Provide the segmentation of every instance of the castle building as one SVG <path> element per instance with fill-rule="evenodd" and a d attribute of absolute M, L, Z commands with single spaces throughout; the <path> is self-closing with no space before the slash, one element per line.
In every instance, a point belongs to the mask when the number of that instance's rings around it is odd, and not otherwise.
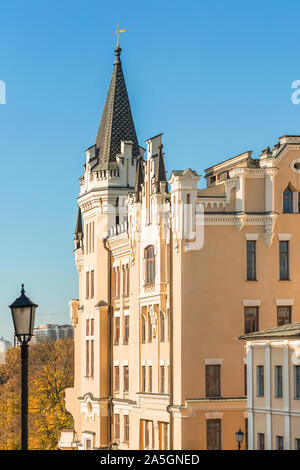
<path fill-rule="evenodd" d="M 146 150 L 138 145 L 120 58 L 121 49 L 117 47 L 112 77 L 95 144 L 87 149 L 83 175 L 80 179 L 79 207 L 75 235 L 75 260 L 79 277 L 79 298 L 70 302 L 71 319 L 74 327 L 75 351 L 75 387 L 66 390 L 66 407 L 74 416 L 75 430 L 66 432 L 61 448 L 95 449 L 108 448 L 116 441 L 120 449 L 236 449 L 235 433 L 240 428 L 247 434 L 248 420 L 246 391 L 247 359 L 243 343 L 237 339 L 242 335 L 297 320 L 298 312 L 300 273 L 299 269 L 300 253 L 297 236 L 300 226 L 299 206 L 300 136 L 282 136 L 272 150 L 267 147 L 258 158 L 253 158 L 250 150 L 206 169 L 206 188 L 199 190 L 198 185 L 200 177 L 194 169 L 174 170 L 167 179 L 161 134 L 146 140 Z"/>

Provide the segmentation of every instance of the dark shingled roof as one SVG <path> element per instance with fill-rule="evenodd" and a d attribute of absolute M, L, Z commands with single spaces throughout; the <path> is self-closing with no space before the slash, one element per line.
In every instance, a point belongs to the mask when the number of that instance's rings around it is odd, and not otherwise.
<path fill-rule="evenodd" d="M 238 338 L 240 339 L 250 340 L 255 339 L 260 339 L 283 338 L 300 337 L 300 321 L 295 323 L 285 324 L 285 325 L 278 327 L 248 334 L 243 335 Z"/>
<path fill-rule="evenodd" d="M 83 237 L 83 232 L 82 219 L 81 210 L 79 206 L 78 208 L 78 212 L 75 230 L 74 236 L 74 240 L 76 240 L 76 249 L 80 247 L 80 241 L 81 241 Z"/>
<path fill-rule="evenodd" d="M 96 152 L 98 159 L 97 164 L 93 169 L 94 171 L 100 169 L 108 168 L 112 162 L 116 162 L 116 155 L 120 154 L 121 148 L 120 144 L 121 140 L 132 141 L 133 145 L 133 156 L 139 156 L 139 150 L 137 138 L 129 101 L 120 58 L 121 48 L 117 47 L 115 51 L 116 58 L 114 64 L 113 72 L 108 93 L 102 115 L 96 139 Z"/>
<path fill-rule="evenodd" d="M 164 157 L 162 149 L 163 149 L 163 145 L 161 144 L 159 147 L 159 151 L 158 155 L 157 160 L 155 171 L 155 183 L 165 182 L 167 181 L 166 176 L 166 174 L 164 162 Z"/>
<path fill-rule="evenodd" d="M 144 177 L 143 160 L 141 156 L 139 156 L 137 162 L 136 177 L 135 188 L 135 192 L 137 196 L 137 199 L 140 200 L 140 194 L 142 190 L 142 185 L 144 182 Z"/>

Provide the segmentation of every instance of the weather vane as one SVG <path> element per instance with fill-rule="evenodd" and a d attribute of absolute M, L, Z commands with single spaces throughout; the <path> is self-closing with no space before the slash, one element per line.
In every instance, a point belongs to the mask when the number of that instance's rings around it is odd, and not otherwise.
<path fill-rule="evenodd" d="M 117 34 L 117 49 L 119 46 L 119 34 L 125 32 L 128 28 L 123 29 L 119 29 L 119 21 L 117 24 L 117 31 L 116 29 L 115 34 Z"/>

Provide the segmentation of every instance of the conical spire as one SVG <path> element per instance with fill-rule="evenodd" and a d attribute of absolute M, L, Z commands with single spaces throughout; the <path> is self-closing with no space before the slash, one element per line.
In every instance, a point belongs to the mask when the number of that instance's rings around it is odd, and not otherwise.
<path fill-rule="evenodd" d="M 142 184 L 144 183 L 144 179 L 143 160 L 140 154 L 137 160 L 136 178 L 135 187 L 135 192 L 138 202 L 140 199 L 140 194 L 142 190 Z"/>
<path fill-rule="evenodd" d="M 96 154 L 98 158 L 97 164 L 97 169 L 106 169 L 110 163 L 116 161 L 116 155 L 120 153 L 121 148 L 120 144 L 121 140 L 133 142 L 133 156 L 139 156 L 139 150 L 137 138 L 129 101 L 120 58 L 121 48 L 117 46 L 115 50 L 115 59 L 112 77 L 96 139 Z"/>
<path fill-rule="evenodd" d="M 78 207 L 78 212 L 75 230 L 74 237 L 75 245 L 75 249 L 80 248 L 82 244 L 83 234 L 82 220 L 81 211 L 80 207 Z"/>
<path fill-rule="evenodd" d="M 155 171 L 155 175 L 154 182 L 156 186 L 157 190 L 155 191 L 160 192 L 160 183 L 166 183 L 166 187 L 165 191 L 168 192 L 168 188 L 167 183 L 166 174 L 164 162 L 164 155 L 162 151 L 163 147 L 162 143 L 159 147 L 159 151 L 156 164 Z"/>

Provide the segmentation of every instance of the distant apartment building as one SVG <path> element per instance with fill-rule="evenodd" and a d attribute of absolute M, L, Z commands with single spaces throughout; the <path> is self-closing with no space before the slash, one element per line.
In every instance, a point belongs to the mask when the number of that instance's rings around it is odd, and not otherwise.
<path fill-rule="evenodd" d="M 246 339 L 248 373 L 247 377 L 248 417 L 248 450 L 300 450 L 300 322 L 298 322 L 242 336 L 241 339 Z"/>
<path fill-rule="evenodd" d="M 0 364 L 5 364 L 6 358 L 6 351 L 12 347 L 12 343 L 6 340 L 2 337 L 0 339 Z"/>
<path fill-rule="evenodd" d="M 74 334 L 73 333 L 73 329 L 72 325 L 68 324 L 59 325 L 57 324 L 43 324 L 45 325 L 40 325 L 34 328 L 34 332 L 33 336 L 31 340 L 31 344 L 34 343 L 46 341 L 55 341 L 62 338 L 66 339 L 67 338 L 73 338 Z M 18 347 L 19 343 L 15 337 L 14 341 L 14 345 Z"/>

